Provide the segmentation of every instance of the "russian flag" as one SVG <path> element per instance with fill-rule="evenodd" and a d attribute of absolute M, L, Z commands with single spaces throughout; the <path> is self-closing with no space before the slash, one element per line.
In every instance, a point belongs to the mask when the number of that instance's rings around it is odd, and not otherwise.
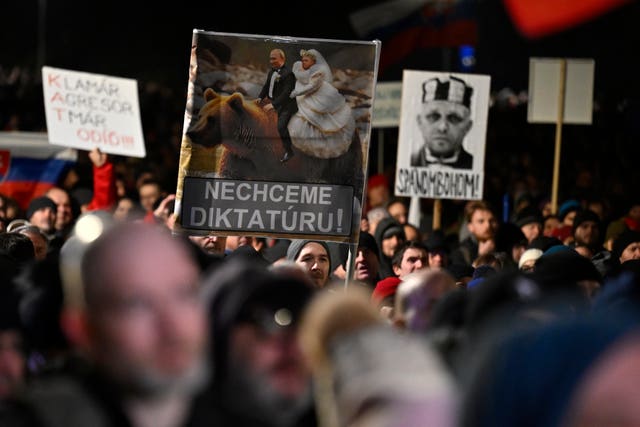
<path fill-rule="evenodd" d="M 393 0 L 359 10 L 350 15 L 350 20 L 355 32 L 362 38 L 379 39 L 382 43 L 382 47 L 379 68 L 380 72 L 392 65 L 399 62 L 413 52 L 418 50 L 431 48 L 454 47 L 477 44 L 478 34 L 475 2 L 471 0 Z"/>
<path fill-rule="evenodd" d="M 0 193 L 16 199 L 22 209 L 26 209 L 30 201 L 34 198 L 42 195 L 57 183 L 64 172 L 77 161 L 77 150 L 69 148 L 50 144 L 46 133 L 17 132 L 0 132 Z"/>

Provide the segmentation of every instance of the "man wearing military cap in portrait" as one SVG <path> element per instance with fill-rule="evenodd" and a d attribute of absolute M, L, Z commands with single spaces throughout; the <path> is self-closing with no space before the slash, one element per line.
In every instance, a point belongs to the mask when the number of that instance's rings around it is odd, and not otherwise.
<path fill-rule="evenodd" d="M 462 143 L 472 126 L 470 107 L 473 90 L 466 82 L 458 78 L 451 76 L 448 81 L 435 78 L 427 79 L 422 85 L 422 97 L 421 110 L 417 117 L 417 122 L 424 140 L 422 147 L 411 155 L 411 166 L 422 166 L 439 165 L 456 169 L 473 169 L 473 155 L 465 150 Z"/>

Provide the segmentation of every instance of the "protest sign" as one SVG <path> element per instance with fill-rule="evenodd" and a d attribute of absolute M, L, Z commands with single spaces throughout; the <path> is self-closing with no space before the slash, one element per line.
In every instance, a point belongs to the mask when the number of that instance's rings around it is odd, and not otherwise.
<path fill-rule="evenodd" d="M 251 235 L 285 238 L 312 238 L 340 242 L 357 242 L 362 206 L 371 130 L 371 115 L 380 46 L 378 42 L 348 41 L 220 33 L 194 30 L 191 57 L 190 74 L 176 195 L 176 230 L 190 234 Z"/>
<path fill-rule="evenodd" d="M 49 141 L 52 144 L 76 148 L 90 151 L 96 147 L 106 153 L 144 158 L 146 154 L 142 129 L 137 88 L 137 84 L 135 80 L 96 74 L 73 71 L 43 66 L 42 72 L 45 109 Z"/>
<path fill-rule="evenodd" d="M 415 196 L 424 198 L 478 200 L 483 198 L 484 158 L 489 99 L 490 77 L 485 75 L 440 73 L 425 71 L 405 70 L 403 76 L 402 103 L 394 193 L 398 196 Z"/>

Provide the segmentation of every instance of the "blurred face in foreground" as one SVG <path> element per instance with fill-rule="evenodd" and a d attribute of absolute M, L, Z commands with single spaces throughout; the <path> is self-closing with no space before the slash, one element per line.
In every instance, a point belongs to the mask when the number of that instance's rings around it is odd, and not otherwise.
<path fill-rule="evenodd" d="M 637 334 L 621 338 L 609 348 L 587 372 L 579 384 L 573 398 L 566 420 L 562 425 L 569 427 L 607 426 L 626 427 L 637 426 L 640 422 L 640 408 L 637 404 L 637 384 L 640 379 L 640 341 Z"/>
<path fill-rule="evenodd" d="M 278 399 L 294 401 L 302 396 L 306 398 L 309 391 L 309 374 L 303 362 L 302 354 L 298 344 L 295 327 L 289 326 L 275 326 L 267 328 L 260 325 L 249 323 L 242 323 L 235 326 L 230 334 L 231 364 L 231 370 L 253 384 L 253 390 L 263 399 Z M 276 395 L 268 397 L 269 393 Z"/>
<path fill-rule="evenodd" d="M 118 383 L 130 392 L 145 395 L 190 390 L 200 385 L 206 375 L 204 361 L 207 337 L 205 311 L 198 292 L 199 270 L 185 249 L 168 235 L 130 227 L 128 232 L 111 241 L 108 248 L 102 251 L 99 263 L 95 268 L 95 280 L 87 290 L 88 319 L 91 335 L 91 353 L 95 361 Z"/>

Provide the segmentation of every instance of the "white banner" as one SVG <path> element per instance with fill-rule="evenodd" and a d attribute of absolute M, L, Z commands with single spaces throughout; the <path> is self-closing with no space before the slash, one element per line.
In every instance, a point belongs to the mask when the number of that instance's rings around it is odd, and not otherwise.
<path fill-rule="evenodd" d="M 140 114 L 137 85 L 135 80 L 96 74 L 72 71 L 48 67 L 42 68 L 44 100 L 47 126 L 50 143 L 89 151 L 96 147 L 106 153 L 137 157 L 146 157 Z"/>
<path fill-rule="evenodd" d="M 398 196 L 415 196 L 425 198 L 476 200 L 483 198 L 484 162 L 489 99 L 490 77 L 486 75 L 405 70 L 403 74 L 402 105 L 398 144 L 396 178 L 394 192 Z"/>

